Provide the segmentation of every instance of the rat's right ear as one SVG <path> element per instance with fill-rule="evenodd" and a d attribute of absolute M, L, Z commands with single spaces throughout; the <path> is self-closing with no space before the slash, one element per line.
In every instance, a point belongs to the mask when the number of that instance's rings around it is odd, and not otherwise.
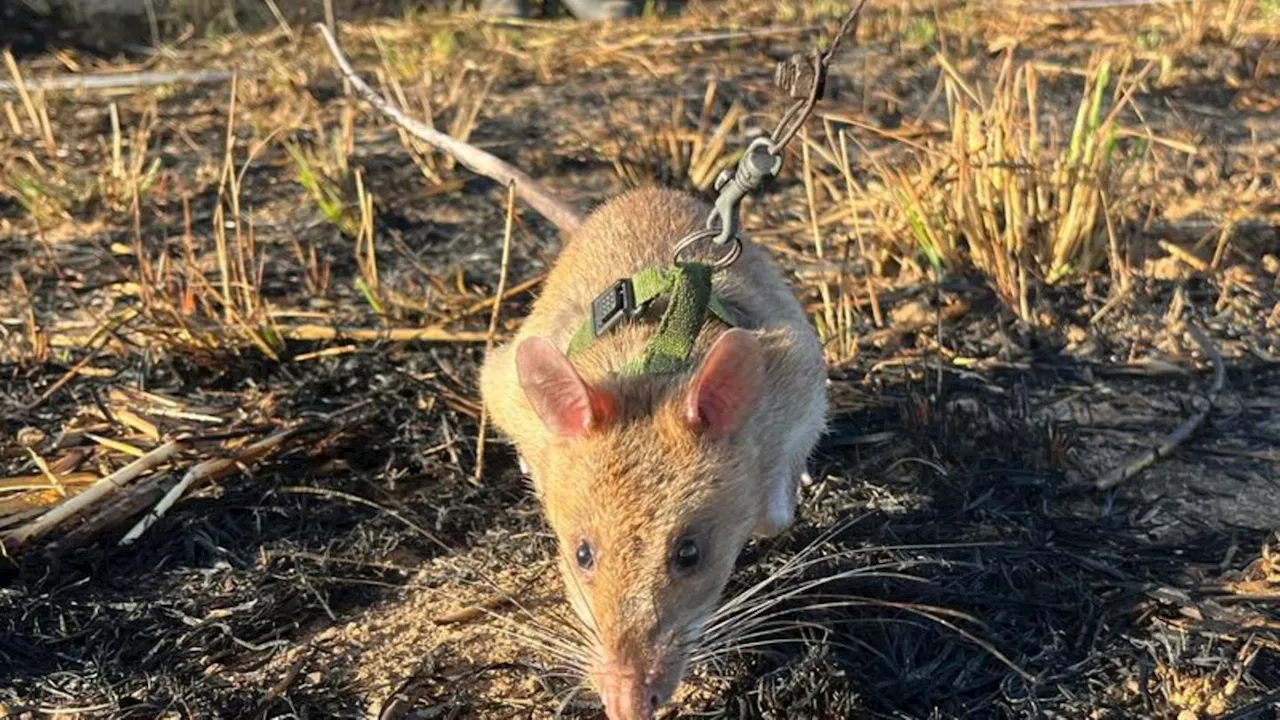
<path fill-rule="evenodd" d="M 545 338 L 535 336 L 522 341 L 516 348 L 515 360 L 518 382 L 536 413 L 549 430 L 560 436 L 575 437 L 607 424 L 611 414 L 611 406 L 604 394 L 591 388 L 580 376 L 564 354 Z"/>
<path fill-rule="evenodd" d="M 685 416 L 688 423 L 713 437 L 723 437 L 738 430 L 755 409 L 764 381 L 764 361 L 759 341 L 752 332 L 735 328 L 725 332 L 713 343 L 696 375 L 685 404 Z"/>

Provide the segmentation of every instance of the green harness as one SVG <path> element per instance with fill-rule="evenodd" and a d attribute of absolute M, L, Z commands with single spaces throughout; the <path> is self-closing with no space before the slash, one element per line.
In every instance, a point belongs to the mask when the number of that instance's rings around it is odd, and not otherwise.
<path fill-rule="evenodd" d="M 710 314 L 730 327 L 737 326 L 728 310 L 712 290 L 713 266 L 701 263 L 677 263 L 672 266 L 643 268 L 630 278 L 618 280 L 592 303 L 592 312 L 571 338 L 568 348 L 568 356 L 581 353 L 597 338 L 623 320 L 638 316 L 646 310 L 651 302 L 664 295 L 668 296 L 668 304 L 655 334 L 639 356 L 620 368 L 619 376 L 673 373 L 686 369 L 698 335 Z"/>

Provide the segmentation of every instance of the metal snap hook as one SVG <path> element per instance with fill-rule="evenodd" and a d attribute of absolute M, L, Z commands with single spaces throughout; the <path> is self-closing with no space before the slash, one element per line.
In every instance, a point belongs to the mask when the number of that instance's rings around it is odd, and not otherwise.
<path fill-rule="evenodd" d="M 676 245 L 673 255 L 673 264 L 682 262 L 681 258 L 684 253 L 698 243 L 715 239 L 720 233 L 719 229 L 704 229 L 692 233 L 685 237 Z M 742 253 L 742 241 L 735 235 L 730 238 L 731 242 L 728 251 L 711 265 L 714 269 L 721 269 L 727 267 L 736 261 Z"/>

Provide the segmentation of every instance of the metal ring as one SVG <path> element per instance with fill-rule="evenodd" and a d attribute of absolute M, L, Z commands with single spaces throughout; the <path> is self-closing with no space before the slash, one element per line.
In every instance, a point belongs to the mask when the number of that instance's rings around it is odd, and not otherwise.
<path fill-rule="evenodd" d="M 682 253 L 698 242 L 714 239 L 719 233 L 719 229 L 705 229 L 696 231 L 687 236 L 676 245 L 673 255 L 673 263 L 679 263 Z M 731 245 L 727 253 L 711 265 L 717 269 L 722 269 L 734 263 L 742 253 L 742 242 L 737 236 L 733 236 Z"/>

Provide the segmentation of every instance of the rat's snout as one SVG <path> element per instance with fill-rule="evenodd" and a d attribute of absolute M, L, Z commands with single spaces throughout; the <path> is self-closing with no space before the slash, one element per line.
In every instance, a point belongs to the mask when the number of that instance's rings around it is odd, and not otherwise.
<path fill-rule="evenodd" d="M 652 677 L 642 671 L 617 664 L 611 663 L 605 665 L 593 678 L 605 706 L 606 714 L 609 720 L 651 720 L 657 710 L 666 699 L 661 691 L 656 687 Z"/>
<path fill-rule="evenodd" d="M 609 720 L 651 720 L 658 709 L 670 699 L 679 680 L 678 666 L 671 664 L 662 644 L 633 645 L 628 652 L 626 646 L 612 652 L 606 650 L 589 674 L 602 700 Z"/>

